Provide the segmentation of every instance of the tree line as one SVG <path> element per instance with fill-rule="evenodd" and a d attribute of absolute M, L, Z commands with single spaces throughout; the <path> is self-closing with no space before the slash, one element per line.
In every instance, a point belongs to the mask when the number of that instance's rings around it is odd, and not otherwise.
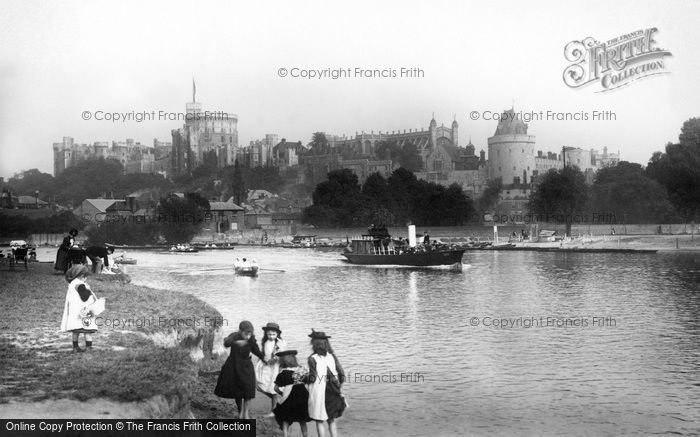
<path fill-rule="evenodd" d="M 303 221 L 319 227 L 364 227 L 370 224 L 383 224 L 389 226 L 400 226 L 410 223 L 422 226 L 451 226 L 464 224 L 473 217 L 474 209 L 472 200 L 465 194 L 459 185 L 453 184 L 448 187 L 419 179 L 410 171 L 400 166 L 387 178 L 378 173 L 371 174 L 362 186 L 357 176 L 350 169 L 340 169 L 329 172 L 326 181 L 319 183 L 312 194 L 314 204 L 303 211 Z"/>
<path fill-rule="evenodd" d="M 577 167 L 569 166 L 562 169 L 553 169 L 540 177 L 530 196 L 527 208 L 533 214 L 561 218 L 557 221 L 566 225 L 566 231 L 569 235 L 575 216 L 607 215 L 614 218 L 617 223 L 649 223 L 700 222 L 700 118 L 692 118 L 683 123 L 678 143 L 667 143 L 664 152 L 655 152 L 645 168 L 639 164 L 622 161 L 615 166 L 601 169 L 597 172 L 592 186 L 586 185 L 584 175 Z"/>

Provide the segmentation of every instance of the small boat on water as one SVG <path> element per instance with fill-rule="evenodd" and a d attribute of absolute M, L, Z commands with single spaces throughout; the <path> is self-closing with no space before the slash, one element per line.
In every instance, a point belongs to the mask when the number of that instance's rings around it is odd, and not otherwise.
<path fill-rule="evenodd" d="M 413 266 L 419 267 L 461 264 L 465 249 L 459 249 L 436 245 L 415 245 L 415 228 L 411 226 L 409 230 L 409 238 L 406 245 L 402 244 L 396 245 L 384 228 L 382 233 L 371 232 L 351 241 L 350 245 L 343 254 L 350 263 L 364 265 L 390 265 Z"/>
<path fill-rule="evenodd" d="M 254 277 L 258 275 L 259 266 L 255 260 L 251 260 L 249 261 L 245 258 L 241 259 L 237 258 L 234 264 L 234 271 L 236 275 L 243 276 L 247 276 Z"/>
<path fill-rule="evenodd" d="M 175 246 L 173 246 L 168 250 L 171 252 L 191 253 L 198 252 L 198 249 L 192 247 L 188 244 L 179 244 Z"/>
<path fill-rule="evenodd" d="M 137 260 L 133 258 L 122 257 L 118 257 L 114 259 L 114 263 L 117 264 L 122 264 L 135 265 L 137 264 Z"/>

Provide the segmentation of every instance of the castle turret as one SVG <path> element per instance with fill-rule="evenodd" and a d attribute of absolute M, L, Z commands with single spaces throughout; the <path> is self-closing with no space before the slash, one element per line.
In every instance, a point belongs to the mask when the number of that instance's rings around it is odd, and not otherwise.
<path fill-rule="evenodd" d="M 459 126 L 456 120 L 456 115 L 452 123 L 452 140 L 454 145 L 458 147 L 459 146 L 458 141 L 458 130 Z"/>
<path fill-rule="evenodd" d="M 503 111 L 494 136 L 488 138 L 488 159 L 489 163 L 488 176 L 491 180 L 500 177 L 504 185 L 516 183 L 526 183 L 532 178 L 532 172 L 536 169 L 534 152 L 535 142 L 535 136 L 527 134 L 527 124 L 517 116 L 513 109 Z"/>
<path fill-rule="evenodd" d="M 466 153 L 468 156 L 472 156 L 475 155 L 475 146 L 471 143 L 471 137 L 468 144 L 466 147 Z"/>
<path fill-rule="evenodd" d="M 430 122 L 429 127 L 430 138 L 431 144 L 430 142 L 431 147 L 435 147 L 437 139 L 437 125 L 433 112 L 433 116 Z"/>

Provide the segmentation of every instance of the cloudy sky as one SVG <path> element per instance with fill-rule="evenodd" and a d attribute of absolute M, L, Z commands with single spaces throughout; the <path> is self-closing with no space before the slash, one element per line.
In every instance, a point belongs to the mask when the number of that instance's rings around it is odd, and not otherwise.
<path fill-rule="evenodd" d="M 0 176 L 6 177 L 33 167 L 52 174 L 52 144 L 67 135 L 82 143 L 131 139 L 152 145 L 153 138 L 170 141 L 170 131 L 182 123 L 164 120 L 114 122 L 94 119 L 97 113 L 184 112 L 185 102 L 191 100 L 193 76 L 203 109 L 238 114 L 240 145 L 273 132 L 288 140 L 308 142 L 313 131 L 353 135 L 357 131 L 384 131 L 427 128 L 432 112 L 439 124 L 449 125 L 455 116 L 460 125 L 460 145 L 466 145 L 470 136 L 479 151 L 496 128 L 496 121 L 483 119 L 514 105 L 516 111 L 588 114 L 588 121 L 532 120 L 529 133 L 536 136 L 537 149 L 556 151 L 566 146 L 620 150 L 624 159 L 645 164 L 652 153 L 677 138 L 683 121 L 700 114 L 700 53 L 696 30 L 700 17 L 699 1 L 560 2 L 362 1 L 170 2 L 47 2 L 3 0 L 0 20 Z M 602 93 L 599 83 L 572 90 L 563 83 L 562 72 L 570 64 L 563 55 L 567 43 L 589 37 L 603 42 L 641 29 L 656 27 L 655 45 L 673 53 L 663 60 L 667 74 L 648 77 L 618 90 Z M 424 77 L 312 79 L 290 76 L 293 71 L 333 69 L 394 69 L 399 77 L 401 68 L 421 68 Z M 593 111 L 612 111 L 615 120 L 590 120 Z M 91 120 L 83 120 L 83 111 L 90 111 Z M 283 67 L 288 76 L 279 77 Z"/>

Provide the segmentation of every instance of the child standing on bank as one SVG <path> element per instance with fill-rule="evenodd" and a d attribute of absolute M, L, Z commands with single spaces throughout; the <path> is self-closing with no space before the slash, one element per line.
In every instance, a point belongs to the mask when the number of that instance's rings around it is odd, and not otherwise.
<path fill-rule="evenodd" d="M 313 331 L 310 335 L 313 354 L 308 358 L 309 370 L 309 394 L 308 409 L 310 418 L 316 422 L 318 437 L 325 437 L 326 433 L 324 422 L 327 422 L 331 437 L 337 436 L 336 419 L 341 416 L 346 406 L 345 400 L 341 393 L 341 387 L 345 380 L 344 371 L 333 351 L 329 342 L 330 337 L 321 331 Z"/>
<path fill-rule="evenodd" d="M 215 390 L 215 394 L 220 397 L 235 399 L 238 409 L 240 419 L 250 419 L 249 409 L 251 400 L 255 397 L 255 370 L 250 357 L 251 353 L 263 361 L 263 356 L 256 342 L 252 323 L 248 321 L 242 321 L 239 325 L 239 330 L 229 335 L 224 341 L 224 346 L 231 348 L 230 354 L 220 372 Z"/>
<path fill-rule="evenodd" d="M 280 326 L 276 323 L 270 322 L 262 328 L 264 332 L 264 336 L 262 340 L 261 349 L 264 358 L 256 363 L 256 369 L 257 389 L 263 393 L 271 399 L 270 413 L 266 417 L 274 416 L 273 410 L 276 404 L 276 393 L 274 387 L 275 378 L 279 372 L 279 360 L 276 355 L 278 352 L 286 350 L 286 343 L 282 340 Z"/>
<path fill-rule="evenodd" d="M 90 306 L 95 303 L 97 299 L 85 281 L 90 272 L 85 265 L 76 265 L 69 268 L 65 275 L 65 279 L 69 283 L 64 306 L 64 310 L 61 325 L 61 331 L 72 331 L 72 336 L 73 352 L 83 352 L 92 350 L 92 334 L 97 331 L 97 326 L 95 322 L 95 315 L 90 311 Z M 86 349 L 81 349 L 78 345 L 79 336 L 80 332 L 84 334 Z"/>
<path fill-rule="evenodd" d="M 276 354 L 279 358 L 280 372 L 277 376 L 274 382 L 274 389 L 278 395 L 277 404 L 273 411 L 276 421 L 283 431 L 284 437 L 288 436 L 289 427 L 295 422 L 299 422 L 301 428 L 302 436 L 307 437 L 308 433 L 306 422 L 311 420 L 308 413 L 308 402 L 309 394 L 304 383 L 308 381 L 308 375 L 303 368 L 299 367 L 296 358 L 297 350 L 286 350 Z"/>

